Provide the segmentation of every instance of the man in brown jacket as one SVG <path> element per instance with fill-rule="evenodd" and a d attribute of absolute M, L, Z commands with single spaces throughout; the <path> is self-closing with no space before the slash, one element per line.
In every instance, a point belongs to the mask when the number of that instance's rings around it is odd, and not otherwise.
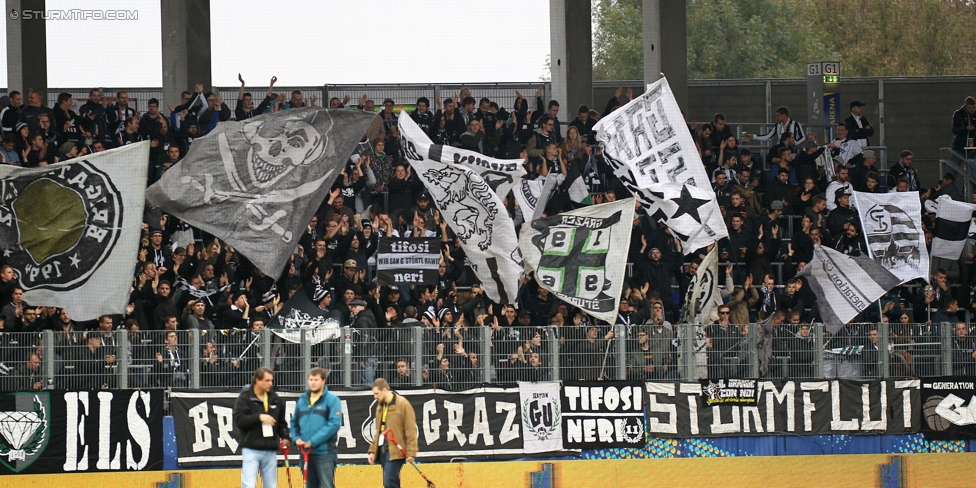
<path fill-rule="evenodd" d="M 369 448 L 368 461 L 371 465 L 378 461 L 383 468 L 383 488 L 400 488 L 400 471 L 405 462 L 413 463 L 418 451 L 418 432 L 414 410 L 406 398 L 393 392 L 385 379 L 378 378 L 373 382 L 372 391 L 377 404 L 375 415 L 376 433 Z M 392 445 L 382 434 L 387 428 L 391 430 L 394 438 L 406 450 L 406 458 L 396 445 Z"/>

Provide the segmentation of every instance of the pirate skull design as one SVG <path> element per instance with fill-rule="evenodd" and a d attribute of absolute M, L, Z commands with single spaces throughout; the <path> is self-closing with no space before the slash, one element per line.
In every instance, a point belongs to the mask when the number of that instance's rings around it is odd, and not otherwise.
<path fill-rule="evenodd" d="M 318 130 L 307 121 L 305 116 L 295 116 L 256 122 L 245 122 L 241 129 L 248 146 L 246 165 L 251 182 L 256 188 L 263 189 L 272 185 L 296 168 L 308 165 L 322 156 L 326 148 L 325 139 L 319 134 Z M 314 117 L 313 112 L 307 116 Z"/>

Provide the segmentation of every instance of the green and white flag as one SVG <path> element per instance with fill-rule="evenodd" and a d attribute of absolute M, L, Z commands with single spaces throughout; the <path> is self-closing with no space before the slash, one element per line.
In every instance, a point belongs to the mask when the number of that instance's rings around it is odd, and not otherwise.
<path fill-rule="evenodd" d="M 629 248 L 634 216 L 635 199 L 631 198 L 615 202 L 587 207 L 524 223 L 520 235 L 520 246 L 527 271 L 534 271 L 536 281 L 560 299 L 584 310 L 591 316 L 611 323 L 615 321 L 626 270 L 626 258 Z"/>
<path fill-rule="evenodd" d="M 140 243 L 149 157 L 149 142 L 142 142 L 52 165 L 29 169 L 0 164 L 0 251 L 17 274 L 18 285 L 24 290 L 23 300 L 33 306 L 64 307 L 74 320 L 92 320 L 103 314 L 125 314 Z"/>

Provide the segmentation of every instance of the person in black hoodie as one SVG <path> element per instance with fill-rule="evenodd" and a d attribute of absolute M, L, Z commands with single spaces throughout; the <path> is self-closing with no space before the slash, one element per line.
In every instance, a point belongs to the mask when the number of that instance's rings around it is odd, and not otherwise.
<path fill-rule="evenodd" d="M 290 447 L 290 432 L 286 422 L 285 403 L 273 390 L 273 374 L 271 370 L 263 367 L 257 369 L 252 378 L 252 384 L 247 386 L 240 392 L 233 409 L 234 424 L 241 434 L 242 458 L 243 457 L 241 487 L 255 487 L 259 470 L 261 474 L 263 486 L 277 486 L 277 464 L 276 455 L 280 445 L 286 447 Z"/>

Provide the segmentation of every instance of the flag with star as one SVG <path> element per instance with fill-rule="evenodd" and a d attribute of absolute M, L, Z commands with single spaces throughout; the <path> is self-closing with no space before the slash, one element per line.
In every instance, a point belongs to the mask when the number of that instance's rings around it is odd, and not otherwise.
<path fill-rule="evenodd" d="M 536 281 L 560 299 L 584 310 L 592 316 L 611 323 L 615 321 L 623 284 L 626 280 L 626 259 L 619 258 L 627 255 L 633 226 L 635 200 L 631 198 L 615 202 L 586 207 L 525 223 L 520 234 L 520 244 L 526 269 L 534 272 Z"/>
<path fill-rule="evenodd" d="M 728 235 L 711 183 L 686 123 L 666 79 L 662 79 L 648 87 L 647 92 L 604 117 L 596 124 L 597 140 L 603 144 L 605 159 L 621 182 L 641 203 L 647 215 L 668 228 L 681 241 L 683 253 L 689 254 Z"/>
<path fill-rule="evenodd" d="M 16 272 L 17 285 L 24 290 L 23 300 L 33 306 L 48 306 L 65 308 L 74 320 L 93 320 L 104 314 L 124 314 L 132 285 L 132 271 L 138 257 L 149 159 L 149 142 L 140 142 L 115 149 L 72 159 L 62 163 L 34 168 L 0 165 L 0 246 L 4 259 Z"/>

